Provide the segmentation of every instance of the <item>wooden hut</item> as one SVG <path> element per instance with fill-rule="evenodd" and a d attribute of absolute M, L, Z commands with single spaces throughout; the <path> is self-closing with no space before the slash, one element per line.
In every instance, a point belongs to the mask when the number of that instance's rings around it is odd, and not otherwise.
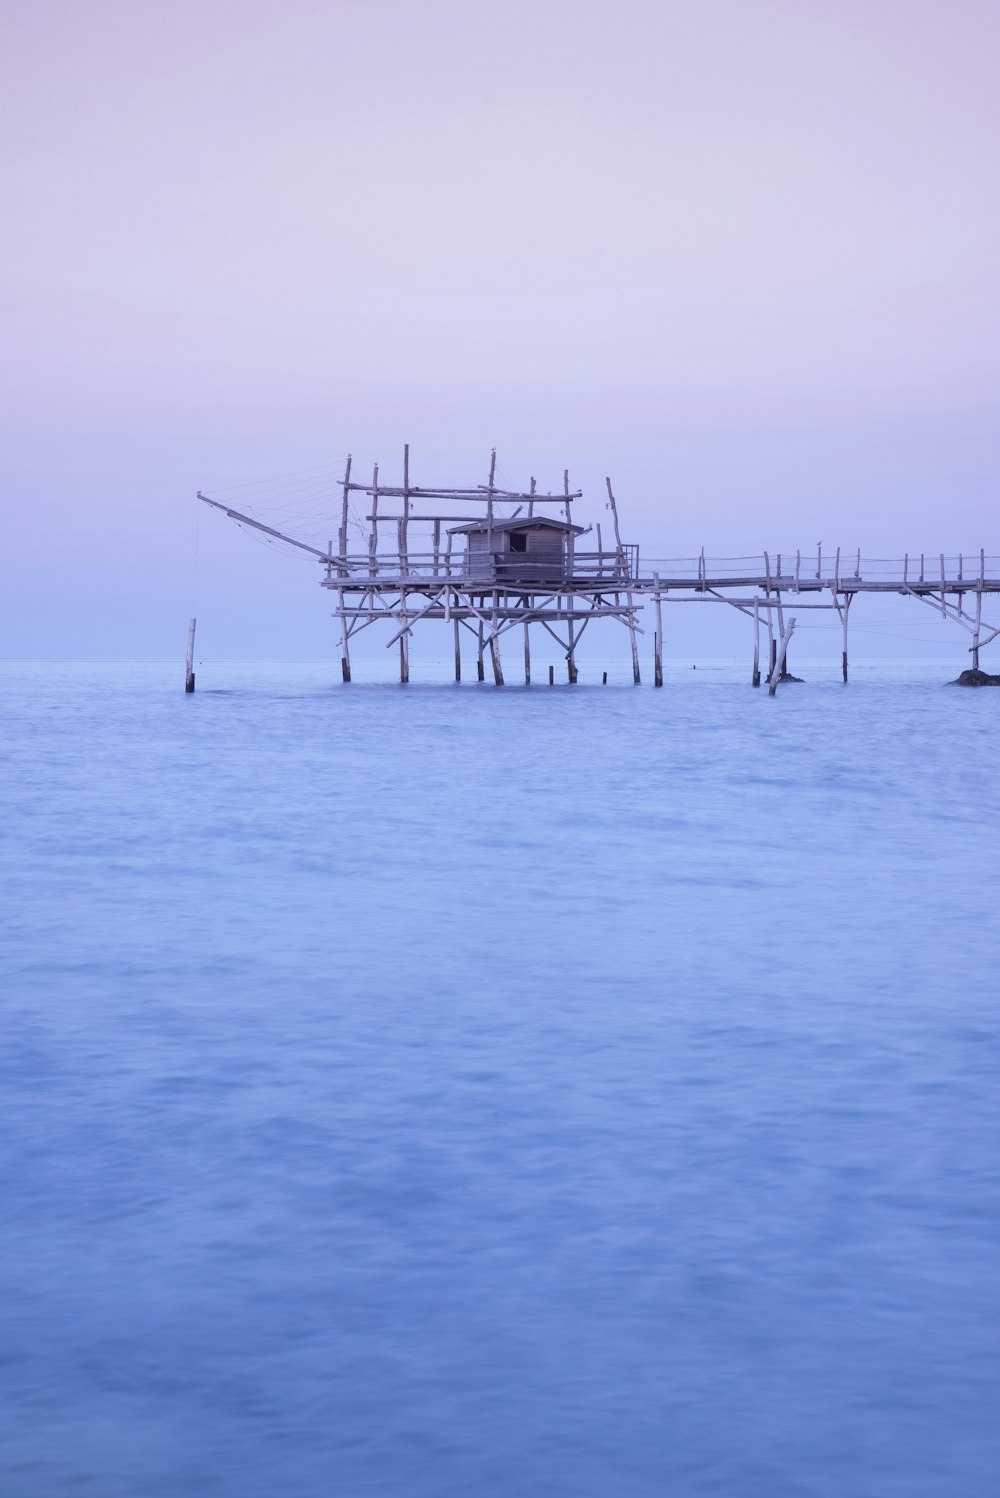
<path fill-rule="evenodd" d="M 573 546 L 576 537 L 584 533 L 584 527 L 546 516 L 527 516 L 488 521 L 484 519 L 450 528 L 449 534 L 466 536 L 465 575 L 471 579 L 493 582 L 533 583 L 558 585 L 566 582 L 573 574 Z"/>

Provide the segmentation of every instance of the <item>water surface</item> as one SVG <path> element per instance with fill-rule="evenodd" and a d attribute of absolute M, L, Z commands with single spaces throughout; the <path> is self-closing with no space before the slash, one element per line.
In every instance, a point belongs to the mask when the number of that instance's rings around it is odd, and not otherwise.
<path fill-rule="evenodd" d="M 27 1498 L 289 1498 L 733 1495 L 738 1498 L 989 1498 L 1000 1489 L 998 1289 L 1000 1134 L 996 896 L 1000 695 L 945 687 L 941 667 L 862 670 L 846 690 L 826 667 L 770 702 L 735 666 L 670 672 L 663 692 L 620 685 L 591 668 L 577 688 L 337 684 L 322 664 L 204 664 L 194 698 L 183 696 L 176 666 L 4 667 L 3 1219 L 2 1491 Z"/>

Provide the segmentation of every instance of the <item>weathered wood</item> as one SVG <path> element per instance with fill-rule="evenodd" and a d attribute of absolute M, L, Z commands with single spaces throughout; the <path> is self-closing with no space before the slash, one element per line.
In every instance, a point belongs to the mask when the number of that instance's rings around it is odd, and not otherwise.
<path fill-rule="evenodd" d="M 554 684 L 554 666 L 550 664 L 548 668 L 548 682 L 551 688 Z"/>
<path fill-rule="evenodd" d="M 564 648 L 570 683 L 578 680 L 578 647 L 591 619 L 613 617 L 629 631 L 634 682 L 640 681 L 636 612 L 648 593 L 655 615 L 653 671 L 657 687 L 663 684 L 663 602 L 725 603 L 750 616 L 754 626 L 753 684 L 761 683 L 761 612 L 768 630 L 769 678 L 788 679 L 789 638 L 783 608 L 785 592 L 797 594 L 800 609 L 836 609 L 843 631 L 842 674 L 848 681 L 849 607 L 859 592 L 888 592 L 916 597 L 968 631 L 976 667 L 983 648 L 1000 634 L 984 617 L 983 595 L 1000 596 L 1000 568 L 992 558 L 989 576 L 982 548 L 977 569 L 962 552 L 949 564 L 942 551 L 928 576 L 921 553 L 919 581 L 907 552 L 899 564 L 879 562 L 863 569 L 858 549 L 852 574 L 842 575 L 840 547 L 829 576 L 824 574 L 824 548 L 818 543 L 815 575 L 800 552 L 763 556 L 763 572 L 752 562 L 743 569 L 726 560 L 709 562 L 702 546 L 696 559 L 675 564 L 651 564 L 646 575 L 639 574 L 637 548 L 623 545 L 616 498 L 609 478 L 605 480 L 614 528 L 614 549 L 605 554 L 601 523 L 596 524 L 597 552 L 579 549 L 572 525 L 572 504 L 580 491 L 570 491 L 568 468 L 563 471 L 561 493 L 539 494 L 534 476 L 527 494 L 497 487 L 497 453 L 492 450 L 488 483 L 465 488 L 420 488 L 411 484 L 408 443 L 403 450 L 403 485 L 382 485 L 377 464 L 370 484 L 354 481 L 350 454 L 344 469 L 337 539 L 322 550 L 198 492 L 200 498 L 241 524 L 314 556 L 322 565 L 321 583 L 335 592 L 344 680 L 350 680 L 350 635 L 384 618 L 396 627 L 388 644 L 400 643 L 401 679 L 409 679 L 409 640 L 415 623 L 444 618 L 456 634 L 456 679 L 461 680 L 460 630 L 464 625 L 477 639 L 477 672 L 483 679 L 486 645 L 499 672 L 499 635 L 519 625 L 524 634 L 525 682 L 530 683 L 530 623 L 540 623 Z M 519 536 L 516 548 L 507 524 L 526 508 L 530 519 L 541 504 L 560 505 L 569 528 L 560 539 L 562 564 L 557 577 L 545 576 L 545 564 L 517 560 L 532 553 L 532 537 Z M 486 537 L 483 572 L 473 565 L 471 540 L 454 554 L 456 509 L 463 523 L 478 518 Z M 354 556 L 348 553 L 351 493 L 371 495 L 369 527 Z M 379 556 L 380 524 L 396 529 L 396 550 Z M 398 514 L 380 513 L 386 494 L 399 499 Z M 414 550 L 410 544 L 410 520 L 424 524 Z M 448 500 L 448 513 L 427 501 Z M 418 495 L 426 515 L 412 514 Z M 503 522 L 502 546 L 495 529 Z"/>
<path fill-rule="evenodd" d="M 523 626 L 524 634 L 524 657 L 525 685 L 531 685 L 530 645 L 529 636 L 529 625 L 526 619 Z"/>
<path fill-rule="evenodd" d="M 186 651 L 185 693 L 192 694 L 195 690 L 194 650 L 196 627 L 196 618 L 192 617 L 189 622 Z"/>
<path fill-rule="evenodd" d="M 409 624 L 408 619 L 407 596 L 405 590 L 401 590 L 399 608 L 404 627 L 399 639 L 400 657 L 400 678 L 401 684 L 407 684 L 409 680 Z"/>
<path fill-rule="evenodd" d="M 329 554 L 316 547 L 298 540 L 245 514 L 212 499 L 198 491 L 197 498 L 201 501 L 222 511 L 239 524 L 249 526 L 296 548 L 307 552 L 319 558 L 326 564 L 329 560 Z"/>
<path fill-rule="evenodd" d="M 791 617 L 783 632 L 769 680 L 769 695 L 774 696 L 776 692 L 776 688 L 784 670 L 788 644 L 795 627 L 795 618 Z"/>
<path fill-rule="evenodd" d="M 377 549 L 378 545 L 378 504 L 379 494 L 378 479 L 379 469 L 377 463 L 374 467 L 371 493 L 372 497 L 371 528 L 369 539 L 369 570 L 372 575 L 376 574 L 378 567 Z"/>
<path fill-rule="evenodd" d="M 460 622 L 458 618 L 454 619 L 454 656 L 455 682 L 461 682 L 461 655 L 460 632 Z"/>
<path fill-rule="evenodd" d="M 338 546 L 340 561 L 338 568 L 339 575 L 343 576 L 347 575 L 346 559 L 348 548 L 348 529 L 350 478 L 352 462 L 352 454 L 347 455 L 342 491 L 341 521 L 338 536 Z"/>
<path fill-rule="evenodd" d="M 609 475 L 606 484 L 616 542 L 617 569 L 622 580 L 626 578 L 626 558 L 621 536 L 617 504 Z M 632 660 L 634 685 L 640 684 L 640 668 L 633 608 L 633 592 L 626 589 L 626 599 L 628 606 L 628 623 Z"/>
<path fill-rule="evenodd" d="M 405 574 L 409 571 L 408 554 L 408 531 L 410 507 L 409 460 L 409 445 L 405 443 L 403 462 L 403 514 L 399 529 L 399 555 L 401 572 Z"/>
<path fill-rule="evenodd" d="M 982 592 L 977 590 L 975 601 L 975 630 L 973 638 L 972 655 L 972 669 L 978 671 L 980 667 L 980 646 L 981 624 Z"/>

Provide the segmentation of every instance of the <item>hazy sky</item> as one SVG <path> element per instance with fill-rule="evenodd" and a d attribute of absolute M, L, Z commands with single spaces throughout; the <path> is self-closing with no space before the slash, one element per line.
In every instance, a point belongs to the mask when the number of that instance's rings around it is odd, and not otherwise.
<path fill-rule="evenodd" d="M 1000 547 L 997 531 L 1000 214 L 997 89 L 1000 5 L 862 0 L 476 4 L 277 0 L 81 4 L 23 0 L 9 7 L 2 51 L 4 334 L 5 654 L 171 652 L 194 603 L 195 492 L 341 460 L 393 465 L 408 439 L 419 479 L 480 482 L 493 444 L 511 478 L 558 482 L 564 465 L 598 504 L 604 473 L 614 474 L 629 535 L 661 554 L 843 544 L 881 554 Z M 198 604 L 222 649 L 321 651 L 334 643 L 327 602 L 307 570 L 249 543 L 220 517 L 201 517 Z"/>

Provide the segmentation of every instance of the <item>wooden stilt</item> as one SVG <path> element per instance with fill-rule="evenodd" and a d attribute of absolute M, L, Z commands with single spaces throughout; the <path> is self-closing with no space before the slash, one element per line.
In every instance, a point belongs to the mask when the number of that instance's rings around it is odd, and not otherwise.
<path fill-rule="evenodd" d="M 454 621 L 454 648 L 455 670 L 455 682 L 461 682 L 461 659 L 460 636 L 460 623 L 457 617 Z"/>
<path fill-rule="evenodd" d="M 196 625 L 196 618 L 191 618 L 188 629 L 186 655 L 185 693 L 189 694 L 195 692 L 194 648 Z M 976 662 L 978 665 L 978 656 Z"/>
<path fill-rule="evenodd" d="M 605 685 L 607 684 L 608 676 L 607 670 L 602 673 L 602 684 Z"/>
<path fill-rule="evenodd" d="M 775 595 L 776 601 L 777 629 L 777 633 L 779 640 L 784 634 L 785 630 L 784 619 L 780 588 L 778 588 Z M 784 676 L 786 667 L 782 666 L 782 673 Z M 779 567 L 779 577 L 780 575 L 780 555 L 778 559 Z"/>
<path fill-rule="evenodd" d="M 660 688 L 663 684 L 662 661 L 662 615 L 661 596 L 658 573 L 654 572 L 653 576 L 654 586 L 654 598 L 656 627 L 654 637 L 654 686 Z"/>
<path fill-rule="evenodd" d="M 409 447 L 406 443 L 404 450 L 402 507 L 402 515 L 399 525 L 399 550 L 400 570 L 403 575 L 409 572 L 408 549 L 408 526 L 410 507 L 409 467 Z"/>
<path fill-rule="evenodd" d="M 755 596 L 753 603 L 754 635 L 754 650 L 752 680 L 752 687 L 759 688 L 761 682 L 760 663 L 760 624 L 758 600 Z"/>
<path fill-rule="evenodd" d="M 569 684 L 576 684 L 578 676 L 575 660 L 575 638 L 574 623 L 571 617 L 568 622 L 568 637 L 567 670 Z M 569 607 L 573 608 L 572 600 L 569 600 Z"/>
<path fill-rule="evenodd" d="M 795 620 L 792 616 L 782 634 L 780 646 L 777 652 L 769 680 L 769 695 L 774 696 L 776 692 L 776 688 L 783 674 L 788 644 L 795 627 Z"/>
<path fill-rule="evenodd" d="M 844 604 L 842 612 L 843 632 L 842 666 L 843 682 L 848 683 L 848 632 L 849 612 L 852 596 L 845 594 Z"/>
<path fill-rule="evenodd" d="M 351 671 L 349 647 L 348 621 L 345 606 L 345 593 L 341 587 L 338 591 L 338 614 L 341 625 L 341 652 L 342 678 L 345 683 L 351 683 Z"/>
<path fill-rule="evenodd" d="M 977 587 L 975 609 L 975 625 L 973 635 L 972 658 L 972 668 L 977 672 L 980 668 L 980 648 L 981 626 L 982 592 Z"/>
<path fill-rule="evenodd" d="M 550 687 L 554 685 L 554 666 L 550 664 L 548 670 L 548 683 Z"/>
<path fill-rule="evenodd" d="M 629 576 L 629 569 L 625 551 L 622 543 L 616 502 L 611 483 L 610 477 L 606 477 L 606 484 L 613 521 L 616 541 L 616 571 L 624 582 Z M 634 684 L 640 684 L 640 670 L 637 640 L 633 609 L 633 593 L 627 590 L 626 597 L 628 608 L 628 626 L 631 648 Z"/>
<path fill-rule="evenodd" d="M 524 656 L 525 684 L 530 686 L 531 682 L 530 648 L 529 635 L 529 626 L 526 620 L 523 625 L 524 639 Z"/>
<path fill-rule="evenodd" d="M 480 682 L 485 681 L 484 662 L 484 627 L 481 619 L 478 626 L 477 676 Z"/>
<path fill-rule="evenodd" d="M 379 468 L 376 463 L 373 472 L 373 479 L 371 493 L 372 506 L 371 517 L 371 531 L 369 537 L 369 572 L 372 576 L 376 575 L 378 568 L 377 552 L 378 544 L 378 500 L 379 496 L 378 483 Z"/>
<path fill-rule="evenodd" d="M 774 667 L 777 650 L 777 644 L 775 639 L 773 623 L 773 609 L 768 605 L 766 612 L 766 618 L 768 634 L 769 652 L 769 660 L 768 675 L 769 679 Z M 769 556 L 766 551 L 764 555 L 765 571 L 765 599 L 770 606 L 771 579 Z"/>
<path fill-rule="evenodd" d="M 499 605 L 499 591 L 494 589 L 492 604 L 493 604 L 490 637 L 490 646 L 491 660 L 495 683 L 498 687 L 504 685 L 499 648 L 498 623 Z M 493 477 L 493 471 L 491 466 L 491 485 Z"/>
<path fill-rule="evenodd" d="M 348 543 L 347 536 L 349 509 L 350 482 L 352 462 L 352 455 L 348 454 L 346 462 L 345 474 L 342 483 L 342 496 L 341 519 L 338 534 L 338 576 L 343 577 L 347 576 L 346 560 Z"/>
<path fill-rule="evenodd" d="M 399 640 L 400 652 L 400 678 L 401 684 L 407 684 L 409 680 L 409 653 L 408 649 L 409 641 L 407 604 L 406 591 L 402 590 L 400 594 L 400 613 L 404 628 Z"/>

